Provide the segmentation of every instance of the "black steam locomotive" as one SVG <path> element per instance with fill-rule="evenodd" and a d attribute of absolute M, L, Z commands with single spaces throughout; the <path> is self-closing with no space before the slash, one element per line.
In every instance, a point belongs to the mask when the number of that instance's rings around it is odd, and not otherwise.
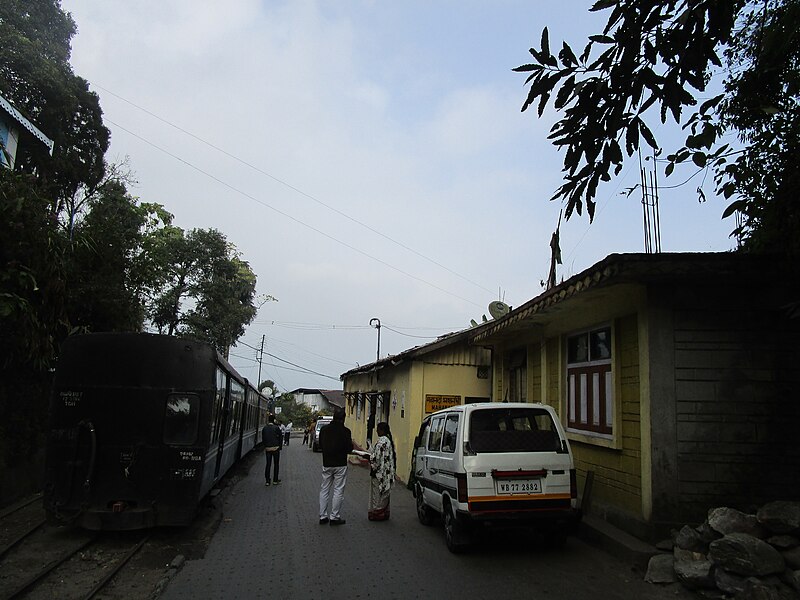
<path fill-rule="evenodd" d="M 74 523 L 91 530 L 126 530 L 191 523 L 200 502 L 227 471 L 258 444 L 258 432 L 267 419 L 267 398 L 245 379 L 209 344 L 171 336 L 139 333 L 102 333 L 71 336 L 64 343 L 56 371 L 51 399 L 44 488 L 44 504 L 50 520 Z"/>

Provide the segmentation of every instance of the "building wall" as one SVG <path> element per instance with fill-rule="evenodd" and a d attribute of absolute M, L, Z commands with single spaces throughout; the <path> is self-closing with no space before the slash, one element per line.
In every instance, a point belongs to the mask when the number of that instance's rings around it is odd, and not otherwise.
<path fill-rule="evenodd" d="M 653 295 L 670 296 L 674 309 L 674 386 L 675 390 L 677 483 L 680 500 L 670 518 L 688 522 L 701 521 L 710 507 L 722 505 L 748 510 L 774 499 L 800 499 L 800 446 L 797 442 L 797 433 L 800 429 L 800 319 L 787 317 L 788 296 L 771 293 L 766 289 L 734 290 L 696 287 L 678 292 L 671 290 L 656 290 Z"/>
<path fill-rule="evenodd" d="M 390 394 L 389 423 L 397 453 L 397 477 L 407 483 L 411 468 L 413 443 L 425 414 L 425 398 L 426 394 L 459 396 L 462 404 L 465 398 L 476 397 L 489 398 L 491 378 L 478 379 L 478 366 L 489 367 L 489 351 L 481 348 L 466 348 L 463 344 L 424 355 L 418 360 L 406 360 L 395 366 L 387 366 L 376 372 L 361 373 L 346 377 L 344 381 L 347 408 L 346 423 L 352 432 L 354 441 L 364 449 L 367 445 L 367 411 L 362 408 L 360 414 L 350 399 L 349 394 L 385 391 Z M 377 437 L 373 431 L 373 442 Z"/>
<path fill-rule="evenodd" d="M 591 496 L 591 510 L 637 534 L 645 535 L 650 512 L 649 449 L 643 441 L 642 426 L 642 405 L 648 402 L 649 387 L 643 384 L 644 351 L 640 342 L 646 323 L 640 316 L 644 306 L 644 287 L 626 285 L 604 290 L 602 302 L 592 301 L 573 310 L 565 310 L 553 316 L 545 326 L 535 330 L 543 337 L 537 340 L 530 340 L 530 331 L 521 332 L 517 340 L 508 340 L 494 349 L 495 358 L 517 347 L 526 346 L 528 354 L 528 401 L 539 401 L 556 408 L 566 429 L 567 394 L 566 373 L 566 335 L 582 329 L 606 323 L 612 324 L 614 345 L 612 369 L 614 376 L 614 437 L 610 440 L 568 431 L 578 473 L 580 494 L 584 492 L 587 472 L 591 470 L 594 474 Z M 502 364 L 495 360 L 494 377 L 499 380 L 503 372 Z M 495 382 L 495 393 L 502 398 L 505 390 Z"/>

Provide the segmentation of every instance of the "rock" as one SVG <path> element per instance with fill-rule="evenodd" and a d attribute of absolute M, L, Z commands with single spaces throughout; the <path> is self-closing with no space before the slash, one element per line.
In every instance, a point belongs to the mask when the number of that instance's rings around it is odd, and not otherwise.
<path fill-rule="evenodd" d="M 770 531 L 776 534 L 790 534 L 794 532 L 800 531 L 800 502 L 784 501 L 774 501 L 763 506 L 759 509 L 756 516 L 759 522 L 763 525 Z"/>
<path fill-rule="evenodd" d="M 800 547 L 797 547 L 786 550 L 780 552 L 787 566 L 788 567 L 793 570 L 797 570 L 800 569 Z"/>
<path fill-rule="evenodd" d="M 654 556 L 649 560 L 647 570 L 645 577 L 645 581 L 649 583 L 655 583 L 660 584 L 669 583 L 673 583 L 677 581 L 676 575 L 673 566 L 674 561 L 672 555 L 668 554 L 659 554 Z"/>
<path fill-rule="evenodd" d="M 705 538 L 698 530 L 686 525 L 677 534 L 675 542 L 675 546 L 680 549 L 698 552 L 707 552 L 709 542 Z"/>
<path fill-rule="evenodd" d="M 716 586 L 725 593 L 733 595 L 744 591 L 747 578 L 724 570 L 725 569 L 717 568 L 714 573 Z"/>
<path fill-rule="evenodd" d="M 741 533 L 731 533 L 711 543 L 709 549 L 709 559 L 714 563 L 727 571 L 746 576 L 763 576 L 782 572 L 785 568 L 785 561 L 780 552 L 765 542 L 753 536 Z"/>
<path fill-rule="evenodd" d="M 780 550 L 788 550 L 796 547 L 800 545 L 800 540 L 794 536 L 786 535 L 775 535 L 770 537 L 766 540 L 769 544 Z"/>
<path fill-rule="evenodd" d="M 700 552 L 695 552 L 675 547 L 673 550 L 673 556 L 676 561 L 703 561 L 707 560 L 707 556 Z"/>
<path fill-rule="evenodd" d="M 663 540 L 656 543 L 655 547 L 659 550 L 665 552 L 672 552 L 675 546 L 675 542 L 670 538 L 668 538 Z"/>
<path fill-rule="evenodd" d="M 674 561 L 674 571 L 678 581 L 688 588 L 693 590 L 702 589 L 715 589 L 716 585 L 712 572 L 712 563 L 707 560 L 700 561 L 689 560 Z"/>
<path fill-rule="evenodd" d="M 707 521 L 701 524 L 696 530 L 701 539 L 707 544 L 713 541 L 722 537 L 722 534 L 715 531 L 710 527 Z"/>
<path fill-rule="evenodd" d="M 765 538 L 766 534 L 755 515 L 749 515 L 732 508 L 724 507 L 711 509 L 708 514 L 707 523 L 713 530 L 723 535 L 731 533 L 745 533 L 758 538 Z"/>
<path fill-rule="evenodd" d="M 184 555 L 179 554 L 173 559 L 169 565 L 170 568 L 175 569 L 179 569 L 182 567 L 186 560 Z"/>
<path fill-rule="evenodd" d="M 744 590 L 735 595 L 735 600 L 795 600 L 796 596 L 792 590 L 775 578 L 764 580 L 753 577 L 749 577 L 745 582 Z"/>
<path fill-rule="evenodd" d="M 795 589 L 800 594 L 800 570 L 795 570 L 790 572 L 787 577 L 789 585 Z"/>

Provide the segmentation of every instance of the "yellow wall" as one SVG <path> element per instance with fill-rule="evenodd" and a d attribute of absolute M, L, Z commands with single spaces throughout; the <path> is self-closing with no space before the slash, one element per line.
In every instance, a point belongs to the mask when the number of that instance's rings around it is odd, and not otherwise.
<path fill-rule="evenodd" d="M 639 319 L 637 317 L 644 300 L 642 289 L 631 286 L 619 286 L 610 293 L 605 291 L 602 300 L 579 306 L 572 310 L 563 309 L 543 327 L 523 332 L 515 339 L 506 340 L 495 348 L 493 369 L 496 395 L 503 397 L 505 390 L 502 381 L 503 365 L 498 357 L 517 348 L 526 347 L 528 355 L 528 397 L 530 401 L 547 403 L 557 410 L 566 428 L 566 395 L 565 336 L 574 331 L 606 323 L 612 324 L 614 344 L 613 362 L 615 406 L 614 437 L 610 440 L 568 432 L 579 475 L 581 494 L 587 470 L 594 471 L 592 502 L 595 507 L 606 506 L 641 520 L 649 517 L 649 494 L 643 494 L 643 488 L 649 489 L 649 483 L 642 480 L 642 427 L 649 427 L 649 423 L 642 423 L 642 394 L 647 394 L 647 387 L 642 385 Z M 541 337 L 535 340 L 530 339 L 531 331 L 538 331 Z"/>
<path fill-rule="evenodd" d="M 463 404 L 465 397 L 490 397 L 491 378 L 477 379 L 477 369 L 479 365 L 488 366 L 490 361 L 490 352 L 481 348 L 468 348 L 464 342 L 423 356 L 418 360 L 407 360 L 396 366 L 387 366 L 375 373 L 361 373 L 346 377 L 344 381 L 345 393 L 362 392 L 391 391 L 389 424 L 395 444 L 397 455 L 397 475 L 403 482 L 407 481 L 410 473 L 413 443 L 425 414 L 425 394 L 459 395 Z M 351 430 L 354 442 L 362 448 L 366 446 L 367 426 L 366 410 L 362 410 L 359 419 L 347 399 L 346 424 Z M 378 438 L 373 432 L 373 441 Z"/>

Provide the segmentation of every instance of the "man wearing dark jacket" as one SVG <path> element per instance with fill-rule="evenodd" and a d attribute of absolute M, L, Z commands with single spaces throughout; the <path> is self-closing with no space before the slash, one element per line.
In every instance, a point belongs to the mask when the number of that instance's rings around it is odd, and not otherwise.
<path fill-rule="evenodd" d="M 340 514 L 347 474 L 347 456 L 354 449 L 350 430 L 344 425 L 345 413 L 343 409 L 337 409 L 334 413 L 332 422 L 321 429 L 319 435 L 319 444 L 322 450 L 323 465 L 322 470 L 322 480 L 320 492 L 320 505 L 319 520 L 320 524 L 343 525 L 345 521 Z M 330 511 L 327 509 L 330 499 Z"/>
<path fill-rule="evenodd" d="M 266 464 L 265 473 L 265 486 L 270 486 L 270 474 L 271 466 L 274 460 L 274 471 L 273 484 L 280 484 L 279 473 L 280 454 L 283 436 L 279 426 L 275 424 L 275 416 L 270 414 L 268 418 L 268 423 L 262 428 L 262 439 L 265 449 Z"/>

